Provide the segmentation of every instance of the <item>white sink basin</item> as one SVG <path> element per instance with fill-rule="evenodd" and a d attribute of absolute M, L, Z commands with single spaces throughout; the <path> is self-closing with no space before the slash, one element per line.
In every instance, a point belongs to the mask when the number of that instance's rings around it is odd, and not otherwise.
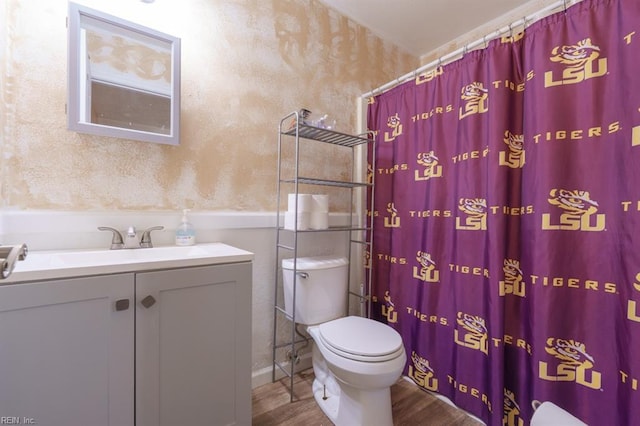
<path fill-rule="evenodd" d="M 249 261 L 254 258 L 252 253 L 221 243 L 209 243 L 190 246 L 165 246 L 143 249 L 55 251 L 30 251 L 25 260 L 16 263 L 15 269 L 9 278 L 0 282 L 0 286 L 6 283 L 88 275 L 94 275 L 193 266 L 245 261 Z"/>
<path fill-rule="evenodd" d="M 177 247 L 170 246 L 164 247 L 157 247 L 145 249 L 98 250 L 94 251 L 60 252 L 47 254 L 31 253 L 37 257 L 41 256 L 53 265 L 74 265 L 79 266 L 101 264 L 122 263 L 132 263 L 144 261 L 156 261 L 200 257 L 204 257 L 219 254 L 219 247 L 208 245 Z"/>

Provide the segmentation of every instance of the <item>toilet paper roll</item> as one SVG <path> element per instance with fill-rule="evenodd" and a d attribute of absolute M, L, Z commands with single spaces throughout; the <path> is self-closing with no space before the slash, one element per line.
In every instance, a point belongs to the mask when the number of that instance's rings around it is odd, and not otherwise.
<path fill-rule="evenodd" d="M 312 202 L 312 198 L 311 194 L 297 194 L 297 201 L 298 199 L 297 210 L 299 212 L 311 212 L 313 207 Z M 288 196 L 288 212 L 295 212 L 296 206 L 296 194 L 291 192 Z"/>
<path fill-rule="evenodd" d="M 318 211 L 320 212 L 310 212 L 310 225 L 311 229 L 319 230 L 323 229 L 327 229 L 329 226 L 329 216 L 328 212 Z"/>
<path fill-rule="evenodd" d="M 310 229 L 311 213 L 307 212 L 297 212 L 297 216 L 295 212 L 285 212 L 285 218 L 284 225 L 285 229 L 294 230 L 296 225 L 296 217 L 297 219 L 297 230 L 305 230 Z"/>
<path fill-rule="evenodd" d="M 312 194 L 312 212 L 329 212 L 329 200 L 328 195 L 324 194 Z"/>
<path fill-rule="evenodd" d="M 553 425 L 576 426 L 587 426 L 587 425 L 566 411 L 551 402 L 547 401 L 539 405 L 535 411 L 530 423 L 531 426 L 549 426 Z"/>

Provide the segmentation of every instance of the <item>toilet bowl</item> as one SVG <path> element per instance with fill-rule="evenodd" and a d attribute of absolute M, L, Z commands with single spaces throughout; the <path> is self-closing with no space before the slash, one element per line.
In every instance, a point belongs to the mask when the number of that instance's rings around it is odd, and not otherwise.
<path fill-rule="evenodd" d="M 295 280 L 296 290 L 295 317 L 297 322 L 308 326 L 307 331 L 314 341 L 312 359 L 315 378 L 313 384 L 314 398 L 327 417 L 337 426 L 375 425 L 379 426 L 392 425 L 390 386 L 398 380 L 406 364 L 406 354 L 400 334 L 386 324 L 366 318 L 355 316 L 344 316 L 346 304 L 348 262 L 342 258 L 320 257 L 318 258 L 296 258 L 295 279 L 293 272 L 293 259 L 283 259 L 283 270 L 285 293 L 285 308 L 290 315 L 294 312 L 292 304 L 287 305 L 287 293 L 292 294 Z"/>
<path fill-rule="evenodd" d="M 316 378 L 313 385 L 314 397 L 325 414 L 337 425 L 393 425 L 392 418 L 390 388 L 399 378 L 406 363 L 406 355 L 400 335 L 387 325 L 363 317 L 350 316 L 307 328 L 308 333 L 314 338 L 314 351 L 312 358 Z"/>

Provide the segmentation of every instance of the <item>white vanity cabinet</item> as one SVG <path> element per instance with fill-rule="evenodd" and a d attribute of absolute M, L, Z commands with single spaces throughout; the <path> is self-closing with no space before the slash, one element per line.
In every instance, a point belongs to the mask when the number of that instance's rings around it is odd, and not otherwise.
<path fill-rule="evenodd" d="M 215 266 L 190 268 L 187 274 L 182 270 L 171 270 L 136 274 L 136 426 L 176 425 L 251 425 L 251 267 L 248 262 Z"/>
<path fill-rule="evenodd" d="M 115 275 L 55 280 L 4 286 L 0 287 L 0 417 L 13 424 L 68 425 L 132 425 L 134 416 L 134 311 L 133 307 L 134 289 L 134 274 Z M 118 300 L 130 300 L 130 308 L 118 311 L 115 307 Z"/>
<path fill-rule="evenodd" d="M 176 268 L 133 271 L 130 264 L 126 273 L 34 281 L 0 286 L 0 416 L 15 418 L 14 424 L 118 426 L 139 425 L 251 425 L 251 294 L 252 254 L 245 252 L 238 263 L 229 258 L 207 264 Z"/>

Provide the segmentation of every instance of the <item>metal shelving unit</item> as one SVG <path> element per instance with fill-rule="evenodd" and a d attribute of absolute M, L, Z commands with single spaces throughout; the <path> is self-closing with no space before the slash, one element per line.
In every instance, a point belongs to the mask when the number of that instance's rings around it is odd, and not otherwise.
<path fill-rule="evenodd" d="M 356 212 L 358 205 L 366 206 L 366 191 L 373 188 L 373 174 L 369 176 L 370 182 L 358 175 L 356 168 L 358 154 L 363 155 L 357 148 L 371 145 L 375 153 L 375 138 L 350 135 L 332 130 L 315 127 L 305 123 L 298 112 L 292 112 L 280 121 L 278 132 L 278 165 L 275 279 L 272 382 L 276 380 L 276 372 L 279 368 L 289 379 L 290 398 L 293 403 L 293 381 L 297 356 L 297 345 L 305 344 L 311 339 L 298 332 L 295 315 L 296 287 L 298 274 L 296 274 L 299 245 L 298 235 L 304 233 L 335 232 L 349 233 L 348 261 L 350 266 L 349 281 L 352 277 L 354 252 L 371 251 L 373 240 L 373 213 L 367 218 L 365 212 Z M 299 188 L 302 184 L 307 185 L 336 187 L 350 191 L 349 221 L 347 225 L 330 227 L 322 230 L 312 229 L 298 230 L 297 215 L 298 206 L 296 195 L 295 216 L 295 225 L 293 230 L 285 229 L 281 224 L 282 204 L 282 189 L 287 188 L 287 193 L 300 194 Z M 300 168 L 301 144 L 302 139 L 339 146 L 351 150 L 351 181 L 333 180 L 302 176 Z M 293 299 L 292 315 L 287 314 L 285 307 L 279 305 L 279 297 L 282 286 L 282 274 L 281 261 L 284 257 L 293 259 Z M 363 272 L 361 287 L 363 291 L 358 293 L 351 290 L 351 281 L 348 286 L 348 301 L 353 295 L 363 304 L 367 316 L 370 311 L 371 275 Z M 278 342 L 278 329 L 284 326 L 284 321 L 291 323 L 291 336 L 286 342 Z M 284 158 L 283 149 L 287 139 L 294 144 L 293 158 Z M 293 166 L 293 176 L 283 177 L 283 167 L 286 163 Z M 285 360 L 278 360 L 278 351 L 283 348 L 287 349 Z M 288 234 L 290 244 L 283 244 L 284 234 Z M 373 212 L 373 192 L 370 197 L 370 211 Z M 375 170 L 375 155 L 371 167 Z M 353 219 L 357 214 L 357 221 Z"/>

